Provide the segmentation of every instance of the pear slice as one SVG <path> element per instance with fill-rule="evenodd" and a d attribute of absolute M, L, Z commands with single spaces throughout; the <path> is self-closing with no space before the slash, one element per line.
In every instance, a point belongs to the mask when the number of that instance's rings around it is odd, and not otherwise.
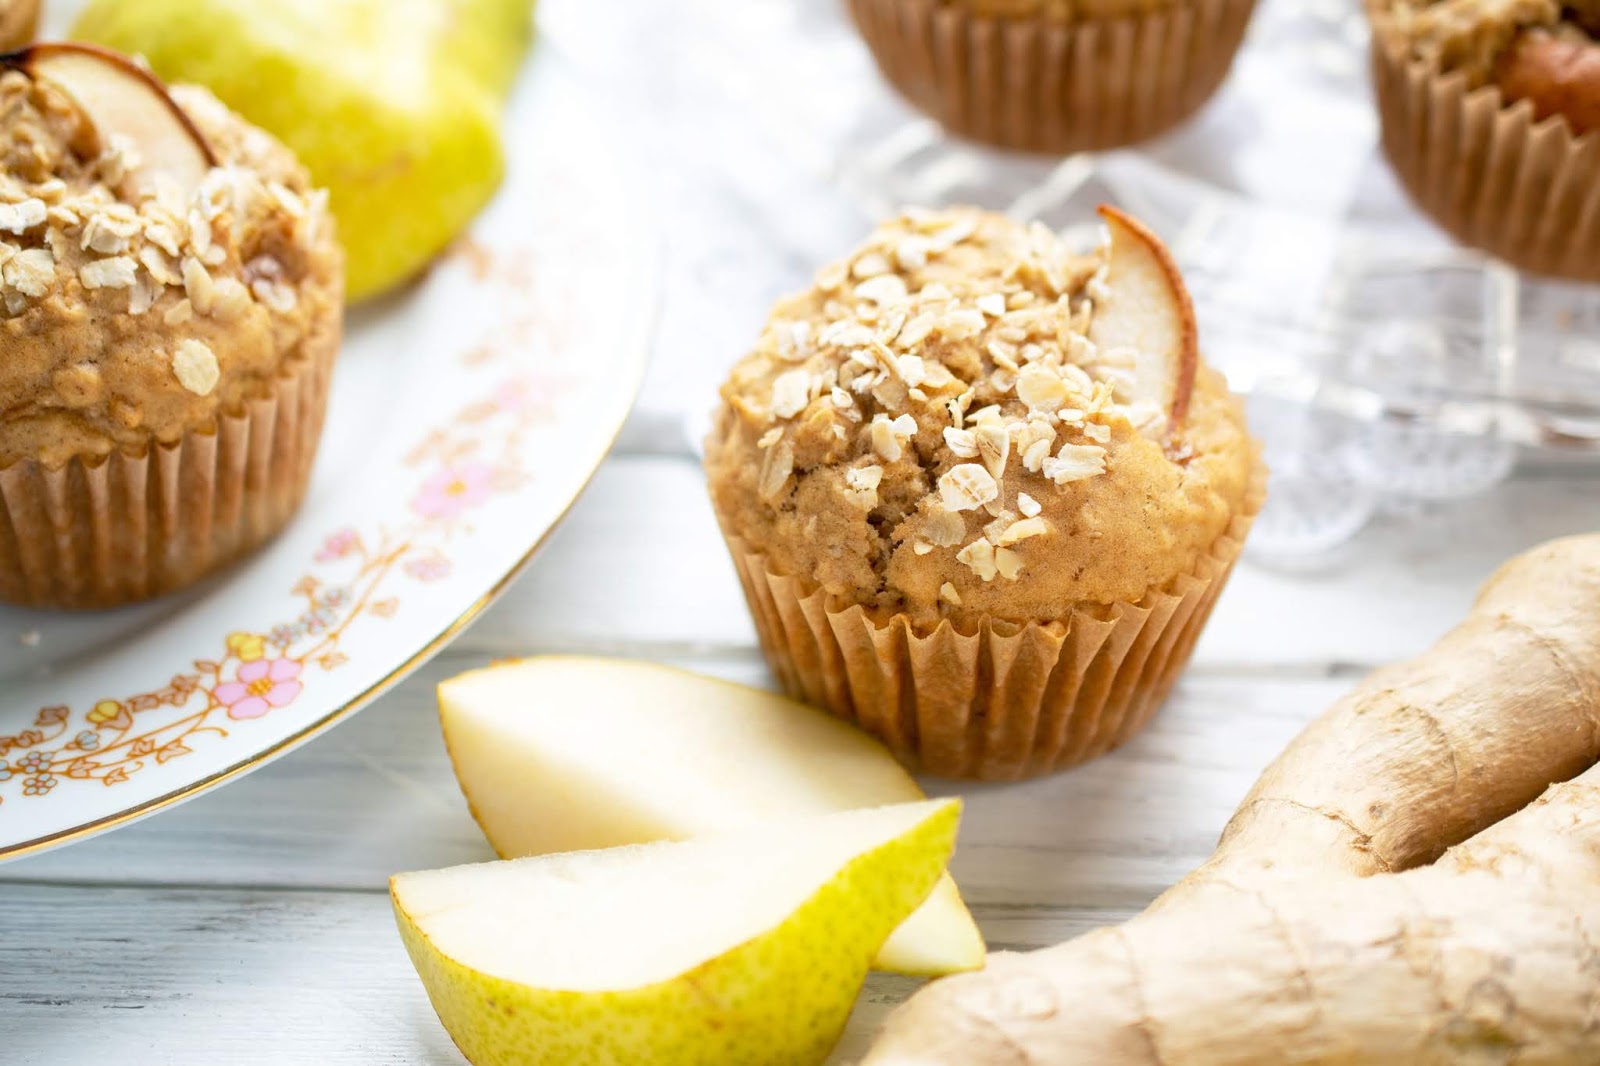
<path fill-rule="evenodd" d="M 169 178 L 186 198 L 217 162 L 208 142 L 155 76 L 124 55 L 98 46 L 68 42 L 38 44 L 0 58 L 0 62 L 59 88 L 78 106 L 95 130 L 103 147 L 114 134 L 126 137 L 137 151 L 141 165 L 136 172 L 136 180 L 147 180 L 158 173 Z"/>
<path fill-rule="evenodd" d="M 1180 426 L 1185 416 L 1193 387 L 1198 360 L 1197 326 L 1192 301 L 1172 256 L 1160 239 L 1141 223 L 1114 207 L 1102 205 L 1098 211 L 1108 230 L 1110 239 L 1106 284 L 1110 295 L 1096 303 L 1088 337 L 1102 352 L 1117 348 L 1130 348 L 1137 354 L 1130 400 L 1150 404 L 1167 415 L 1169 430 Z"/>
<path fill-rule="evenodd" d="M 444 1027 L 470 1062 L 480 1065 L 717 1064 L 820 1063 L 838 1040 L 878 945 L 933 888 L 953 848 L 959 817 L 959 801 L 943 800 L 824 815 L 718 837 L 478 864 L 393 877 L 390 890 L 402 937 Z"/>
<path fill-rule="evenodd" d="M 770 693 L 645 662 L 551 655 L 500 664 L 457 676 L 439 685 L 443 737 L 472 812 L 499 856 L 512 857 L 699 837 L 781 818 L 918 800 L 924 793 L 878 741 L 831 715 Z M 891 971 L 931 977 L 982 967 L 984 942 L 953 881 L 946 875 L 928 901 L 885 944 L 876 966 Z"/>

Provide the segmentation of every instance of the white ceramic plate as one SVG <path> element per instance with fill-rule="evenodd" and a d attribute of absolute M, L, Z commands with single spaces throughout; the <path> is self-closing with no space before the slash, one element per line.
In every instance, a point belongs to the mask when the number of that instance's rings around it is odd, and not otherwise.
<path fill-rule="evenodd" d="M 290 749 L 367 703 L 455 635 L 503 589 L 579 494 L 619 431 L 642 375 L 654 312 L 655 252 L 618 158 L 558 54 L 536 51 L 506 119 L 511 168 L 502 191 L 463 244 L 411 291 L 352 317 L 335 381 L 327 427 L 308 501 L 288 531 L 259 555 L 196 590 L 134 609 L 79 615 L 0 609 L 0 858 L 17 857 L 110 828 L 231 779 Z"/>

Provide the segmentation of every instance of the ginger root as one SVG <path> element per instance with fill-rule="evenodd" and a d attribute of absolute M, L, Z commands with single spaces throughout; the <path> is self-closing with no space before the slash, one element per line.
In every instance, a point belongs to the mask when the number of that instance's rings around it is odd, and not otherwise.
<path fill-rule="evenodd" d="M 1508 563 L 1485 585 L 1467 619 L 1418 659 L 1377 672 L 1308 727 L 1264 773 L 1229 823 L 1214 856 L 1135 919 L 1042 952 L 993 955 L 986 971 L 937 981 L 892 1014 L 866 1066 L 1377 1066 L 1381 1064 L 1572 1064 L 1600 1062 L 1600 635 L 1600 534 L 1550 542 Z"/>

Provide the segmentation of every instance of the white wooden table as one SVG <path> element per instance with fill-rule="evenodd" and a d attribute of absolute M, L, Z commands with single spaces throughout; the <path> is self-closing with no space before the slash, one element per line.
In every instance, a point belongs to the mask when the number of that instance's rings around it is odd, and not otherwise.
<path fill-rule="evenodd" d="M 0 1062 L 63 1066 L 94 1063 L 459 1063 L 428 1005 L 394 929 L 384 883 L 391 872 L 490 858 L 457 790 L 436 730 L 432 688 L 439 679 L 497 656 L 555 649 L 651 657 L 758 684 L 768 681 L 691 458 L 670 455 L 616 454 L 532 569 L 478 625 L 405 684 L 332 734 L 233 785 L 122 831 L 0 869 Z M 1405 526 L 1371 531 L 1332 572 L 1289 576 L 1246 563 L 1235 578 L 1184 682 L 1157 721 L 1125 749 L 1077 771 L 1025 785 L 961 789 L 970 801 L 954 869 L 993 948 L 1037 947 L 1130 914 L 1206 854 L 1236 800 L 1285 740 L 1370 665 L 1415 653 L 1463 612 L 1476 583 L 1504 556 L 1547 536 L 1600 526 L 1600 477 L 1535 466 L 1498 492 Z M 859 1048 L 875 1019 L 914 983 L 874 977 L 842 1055 Z"/>
<path fill-rule="evenodd" d="M 435 726 L 434 684 L 495 657 L 561 650 L 655 658 L 759 685 L 769 681 L 679 420 L 668 412 L 709 403 L 711 382 L 759 322 L 767 300 L 857 237 L 849 214 L 814 199 L 798 211 L 784 165 L 752 152 L 742 173 L 718 170 L 702 154 L 719 131 L 697 128 L 666 153 L 658 129 L 654 176 L 667 213 L 667 301 L 657 362 L 639 415 L 594 484 L 525 576 L 473 629 L 403 685 L 336 731 L 235 784 L 109 836 L 0 868 L 0 1063 L 53 1065 L 460 1063 L 402 950 L 385 890 L 391 872 L 491 858 L 456 788 Z M 1292 573 L 1243 564 L 1175 696 L 1149 729 L 1123 750 L 1077 771 L 1025 785 L 960 789 L 969 801 L 954 870 L 993 948 L 1038 947 L 1131 914 L 1203 857 L 1255 774 L 1294 732 L 1369 667 L 1417 652 L 1462 615 L 1476 586 L 1500 560 L 1546 537 L 1600 527 L 1600 468 L 1533 459 L 1494 494 L 1374 525 L 1327 566 Z M 906 979 L 873 977 L 839 1057 L 849 1061 L 885 1009 L 915 986 Z M 658 107 L 694 107 L 695 97 L 667 80 Z"/>

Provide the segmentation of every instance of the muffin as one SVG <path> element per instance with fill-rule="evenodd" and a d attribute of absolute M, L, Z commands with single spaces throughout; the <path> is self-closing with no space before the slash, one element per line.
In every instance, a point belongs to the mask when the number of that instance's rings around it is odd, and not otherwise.
<path fill-rule="evenodd" d="M 0 600 L 32 606 L 105 607 L 152 597 L 190 584 L 259 546 L 286 524 L 303 495 L 319 438 L 342 319 L 342 265 L 324 198 L 288 151 L 195 87 L 162 88 L 150 75 L 117 55 L 75 46 L 48 45 L 29 50 L 0 74 L 0 411 Z"/>
<path fill-rule="evenodd" d="M 1238 405 L 1220 375 L 1198 362 L 1192 309 L 1171 260 L 1144 227 L 1107 208 L 1108 245 L 1076 255 L 1046 228 L 971 209 L 907 213 L 883 226 L 853 255 L 820 271 L 811 289 L 778 303 L 754 350 L 733 368 L 706 448 L 709 491 L 769 660 L 787 690 L 866 727 L 914 768 L 946 776 L 1011 779 L 1044 773 L 1099 755 L 1128 739 L 1160 704 L 1187 658 L 1261 503 L 1264 474 Z"/>
<path fill-rule="evenodd" d="M 1600 0 L 1435 0 L 1368 0 L 1374 29 L 1372 59 L 1386 154 L 1414 202 L 1457 239 L 1532 272 L 1574 280 L 1600 281 Z"/>
<path fill-rule="evenodd" d="M 39 14 L 39 0 L 0 0 L 0 51 L 17 49 L 31 41 L 36 31 Z"/>
<path fill-rule="evenodd" d="M 1186 119 L 1211 97 L 1228 72 L 1253 10 L 1252 0 L 849 0 L 855 20 L 883 75 L 906 99 L 957 135 L 1005 148 L 1055 154 L 1120 147 L 1156 136 Z"/>

